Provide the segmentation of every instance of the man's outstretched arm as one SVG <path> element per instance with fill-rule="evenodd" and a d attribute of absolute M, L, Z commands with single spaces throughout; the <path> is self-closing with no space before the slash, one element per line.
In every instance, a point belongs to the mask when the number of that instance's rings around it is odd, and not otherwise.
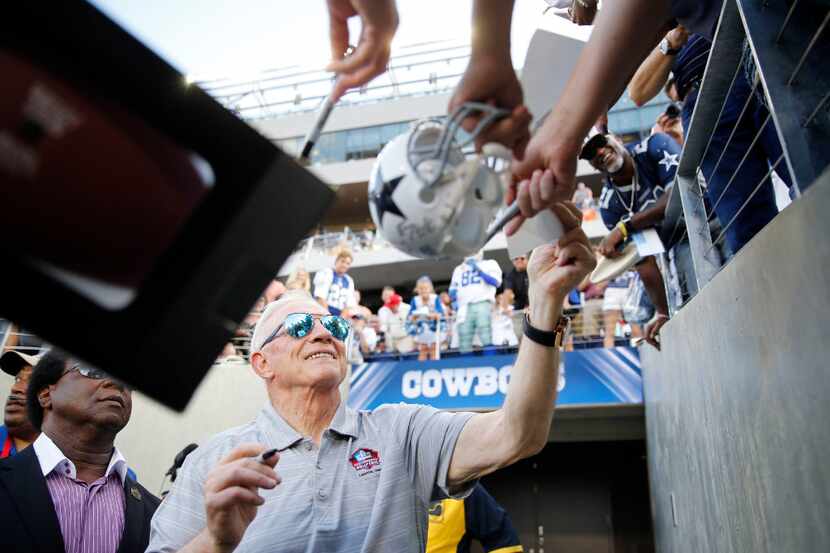
<path fill-rule="evenodd" d="M 538 344 L 526 338 L 521 345 L 516 362 L 511 372 L 510 386 L 502 408 L 493 412 L 474 415 L 467 423 L 459 436 L 449 468 L 448 484 L 457 485 L 487 474 L 537 452 L 546 444 L 556 399 L 559 361 L 559 348 Z M 555 205 L 553 209 L 562 222 L 566 232 L 556 244 L 543 245 L 535 249 L 531 255 L 527 270 L 529 278 L 529 318 L 532 325 L 540 330 L 553 331 L 561 317 L 564 298 L 595 266 L 596 261 L 588 240 L 581 226 L 581 213 L 571 202 Z"/>

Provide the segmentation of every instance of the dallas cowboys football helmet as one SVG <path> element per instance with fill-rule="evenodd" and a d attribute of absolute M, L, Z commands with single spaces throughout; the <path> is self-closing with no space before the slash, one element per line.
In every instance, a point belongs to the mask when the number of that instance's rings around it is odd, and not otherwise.
<path fill-rule="evenodd" d="M 461 149 L 474 141 L 481 131 L 508 112 L 485 104 L 467 103 L 456 110 L 445 124 L 435 119 L 420 121 L 406 132 L 390 141 L 381 151 L 371 173 L 368 192 L 370 213 L 381 235 L 398 249 L 415 257 L 466 256 L 479 250 L 484 246 L 488 227 L 502 206 L 507 174 L 512 156 L 510 150 L 499 144 L 491 143 L 482 147 L 482 154 L 466 158 Z M 458 138 L 462 120 L 476 113 L 482 114 L 477 127 L 464 140 Z"/>

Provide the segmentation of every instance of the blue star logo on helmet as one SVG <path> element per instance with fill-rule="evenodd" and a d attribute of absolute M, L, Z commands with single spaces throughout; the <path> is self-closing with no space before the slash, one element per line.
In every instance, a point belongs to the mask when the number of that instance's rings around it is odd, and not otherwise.
<path fill-rule="evenodd" d="M 374 203 L 377 211 L 378 222 L 382 220 L 383 214 L 387 212 L 395 214 L 403 218 L 406 218 L 392 198 L 392 196 L 404 175 L 388 180 L 390 181 L 384 181 L 379 169 L 378 171 L 378 180 L 383 183 L 379 191 L 373 191 L 371 194 L 371 199 Z"/>

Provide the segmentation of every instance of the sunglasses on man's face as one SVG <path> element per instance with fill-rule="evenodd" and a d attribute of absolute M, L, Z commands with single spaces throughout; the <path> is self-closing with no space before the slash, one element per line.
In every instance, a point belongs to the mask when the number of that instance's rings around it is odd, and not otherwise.
<path fill-rule="evenodd" d="M 75 364 L 67 370 L 65 374 L 76 371 L 84 377 L 97 380 L 110 379 L 114 379 L 109 374 L 102 370 L 92 367 L 85 366 L 80 364 Z"/>
<path fill-rule="evenodd" d="M 300 339 L 310 334 L 313 328 L 315 319 L 319 319 L 324 328 L 336 339 L 340 341 L 345 341 L 348 336 L 350 328 L 350 323 L 345 319 L 339 316 L 331 315 L 318 315 L 307 313 L 290 313 L 285 319 L 263 342 L 259 349 L 261 349 L 280 335 L 283 328 L 286 334 L 296 339 Z"/>
<path fill-rule="evenodd" d="M 580 159 L 590 160 L 594 159 L 600 149 L 608 145 L 608 141 L 606 135 L 598 134 L 591 138 L 583 147 L 579 156 Z"/>
<path fill-rule="evenodd" d="M 83 377 L 95 380 L 103 380 L 107 379 L 118 385 L 132 391 L 132 387 L 102 370 L 76 363 L 67 370 L 62 376 L 71 372 L 76 371 Z"/>

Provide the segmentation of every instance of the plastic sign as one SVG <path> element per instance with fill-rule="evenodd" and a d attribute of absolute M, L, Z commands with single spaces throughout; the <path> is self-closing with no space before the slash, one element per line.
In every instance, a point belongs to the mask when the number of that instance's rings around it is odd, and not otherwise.
<path fill-rule="evenodd" d="M 498 408 L 502 403 L 509 387 L 511 373 L 516 354 L 472 355 L 420 362 L 415 360 L 375 362 L 362 364 L 353 371 L 348 402 L 354 408 L 370 409 L 382 404 L 399 402 L 429 404 L 442 409 L 467 409 L 482 410 Z M 638 352 L 633 348 L 615 348 L 611 349 L 589 349 L 563 353 L 561 358 L 558 385 L 559 396 L 557 401 L 558 405 L 573 405 L 642 403 L 642 379 Z"/>

